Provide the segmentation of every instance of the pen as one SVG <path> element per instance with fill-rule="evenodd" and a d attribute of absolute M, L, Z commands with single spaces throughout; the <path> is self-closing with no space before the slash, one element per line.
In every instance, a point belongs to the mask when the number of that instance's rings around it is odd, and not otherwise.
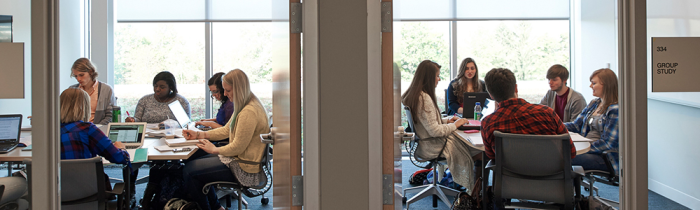
<path fill-rule="evenodd" d="M 130 117 L 130 115 L 128 111 L 126 111 L 128 117 Z"/>

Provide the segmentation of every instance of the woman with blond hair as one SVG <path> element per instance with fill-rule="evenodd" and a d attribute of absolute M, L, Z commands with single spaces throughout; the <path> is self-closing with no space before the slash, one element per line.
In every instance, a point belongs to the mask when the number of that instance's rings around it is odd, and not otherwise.
<path fill-rule="evenodd" d="M 568 131 L 578 133 L 589 139 L 594 140 L 591 144 L 590 151 L 584 154 L 578 155 L 572 160 L 572 165 L 580 165 L 586 170 L 599 170 L 608 171 L 607 167 L 603 158 L 600 154 L 606 151 L 613 151 L 612 165 L 615 171 L 619 173 L 619 157 L 617 153 L 619 146 L 619 131 L 618 118 L 619 114 L 618 93 L 618 84 L 617 77 L 613 71 L 609 69 L 600 69 L 593 72 L 590 77 L 591 87 L 594 96 L 599 98 L 593 99 L 582 111 L 580 115 L 572 122 L 568 122 L 564 124 Z"/>
<path fill-rule="evenodd" d="M 450 83 L 448 87 L 447 92 L 448 107 L 446 107 L 448 115 L 452 115 L 456 113 L 463 114 L 463 98 L 465 92 L 486 92 L 485 82 L 479 79 L 478 72 L 478 68 L 473 58 L 467 57 L 462 62 L 460 66 L 458 76 L 452 81 Z M 466 107 L 469 108 L 474 108 L 472 107 Z M 486 105 L 484 103 L 484 108 Z"/>
<path fill-rule="evenodd" d="M 75 77 L 78 83 L 69 87 L 74 88 L 79 88 L 87 92 L 89 96 L 90 103 L 89 110 L 90 118 L 84 122 L 92 122 L 96 124 L 101 124 L 105 125 L 112 121 L 113 111 L 113 107 L 115 103 L 115 97 L 112 88 L 107 84 L 97 80 L 98 73 L 95 66 L 93 64 L 88 58 L 79 58 L 74 63 L 71 69 L 71 77 Z"/>
<path fill-rule="evenodd" d="M 269 133 L 268 115 L 260 100 L 251 92 L 248 78 L 242 70 L 236 69 L 227 73 L 223 78 L 223 85 L 224 93 L 235 105 L 233 115 L 223 127 L 204 132 L 200 131 L 183 130 L 183 135 L 188 139 L 200 139 L 197 147 L 209 154 L 187 162 L 183 170 L 183 177 L 186 184 L 185 188 L 193 200 L 197 202 L 202 209 L 224 209 L 218 202 L 214 190 L 210 190 L 207 196 L 201 192 L 203 187 L 206 183 L 217 181 L 237 182 L 244 186 L 252 186 L 258 183 L 262 172 L 258 164 L 249 164 L 249 162 L 260 162 L 266 145 L 260 141 L 260 134 Z M 218 148 L 208 140 L 219 140 L 229 138 L 229 144 Z"/>
<path fill-rule="evenodd" d="M 131 169 L 130 157 L 123 143 L 117 141 L 113 143 L 96 125 L 89 121 L 91 114 L 89 110 L 90 104 L 90 97 L 87 92 L 77 88 L 68 88 L 61 93 L 60 98 L 60 121 L 61 125 L 60 142 L 61 159 L 85 159 L 94 157 L 99 155 L 111 162 L 128 165 Z M 106 189 L 111 190 L 107 175 L 105 173 L 106 183 Z"/>

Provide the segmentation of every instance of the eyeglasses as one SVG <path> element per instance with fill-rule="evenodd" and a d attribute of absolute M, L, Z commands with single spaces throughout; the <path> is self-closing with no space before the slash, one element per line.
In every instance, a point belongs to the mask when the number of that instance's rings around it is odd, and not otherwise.
<path fill-rule="evenodd" d="M 214 91 L 210 91 L 210 93 L 213 94 L 211 95 L 218 94 L 221 92 L 217 90 Z"/>

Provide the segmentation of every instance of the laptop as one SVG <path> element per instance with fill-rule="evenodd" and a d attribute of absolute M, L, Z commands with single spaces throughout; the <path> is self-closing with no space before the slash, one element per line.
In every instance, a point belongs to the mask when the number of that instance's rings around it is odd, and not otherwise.
<path fill-rule="evenodd" d="M 483 110 L 485 110 L 487 98 L 491 99 L 488 93 L 484 92 L 466 92 L 465 94 L 464 92 L 463 107 L 463 112 L 462 116 L 465 118 L 473 118 L 474 114 L 474 107 L 476 103 L 476 102 L 480 102 L 482 109 L 482 113 L 483 115 Z"/>
<path fill-rule="evenodd" d="M 107 125 L 107 134 L 109 138 L 113 142 L 117 141 L 121 142 L 125 145 L 127 150 L 140 148 L 144 142 L 147 122 L 136 122 L 134 123 L 111 123 Z"/>
<path fill-rule="evenodd" d="M 0 154 L 8 153 L 9 152 L 16 148 L 19 143 L 21 126 L 22 116 L 21 114 L 14 114 L 10 115 L 0 115 Z"/>
<path fill-rule="evenodd" d="M 176 100 L 168 104 L 168 105 L 171 111 L 172 112 L 181 128 L 185 129 L 190 122 L 191 122 L 189 117 L 182 106 L 178 100 Z"/>

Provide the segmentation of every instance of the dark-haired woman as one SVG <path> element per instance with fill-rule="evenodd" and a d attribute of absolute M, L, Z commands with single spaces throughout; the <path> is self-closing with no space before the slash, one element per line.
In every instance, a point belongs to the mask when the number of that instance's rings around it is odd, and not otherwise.
<path fill-rule="evenodd" d="M 222 76 L 226 73 L 220 72 L 213 75 L 208 81 L 208 86 L 212 97 L 222 103 L 215 118 L 209 119 L 203 119 L 195 124 L 200 125 L 207 126 L 213 128 L 217 128 L 221 127 L 226 124 L 232 115 L 234 111 L 234 104 L 230 101 L 228 97 L 223 94 L 224 89 L 222 83 Z"/>
<path fill-rule="evenodd" d="M 487 92 L 484 81 L 479 79 L 477 66 L 475 62 L 472 58 L 468 57 L 462 61 L 459 69 L 459 73 L 457 77 L 452 81 L 450 83 L 447 90 L 447 97 L 448 103 L 447 114 L 452 115 L 456 113 L 463 114 L 463 98 L 465 92 Z"/>
<path fill-rule="evenodd" d="M 470 148 L 467 144 L 457 138 L 453 133 L 459 127 L 467 122 L 467 119 L 454 117 L 442 118 L 436 102 L 435 89 L 440 79 L 439 77 L 440 65 L 429 60 L 425 60 L 419 64 L 413 79 L 408 89 L 402 95 L 402 101 L 403 105 L 410 107 L 413 118 L 415 128 L 413 128 L 415 132 L 421 140 L 415 152 L 415 157 L 420 161 L 426 161 L 442 157 L 446 158 L 448 166 L 453 176 L 453 180 L 467 189 L 470 189 L 476 177 L 472 175 L 472 169 L 474 164 L 473 157 L 479 157 L 480 151 L 474 148 Z"/>
<path fill-rule="evenodd" d="M 181 104 L 188 116 L 190 116 L 190 106 L 188 100 L 178 94 L 175 78 L 173 74 L 167 71 L 163 71 L 154 76 L 153 83 L 154 93 L 146 95 L 139 100 L 136 107 L 136 110 L 133 117 L 129 117 L 124 121 L 129 122 L 136 122 L 159 123 L 168 119 L 175 119 L 175 116 L 167 105 L 176 100 Z"/>

